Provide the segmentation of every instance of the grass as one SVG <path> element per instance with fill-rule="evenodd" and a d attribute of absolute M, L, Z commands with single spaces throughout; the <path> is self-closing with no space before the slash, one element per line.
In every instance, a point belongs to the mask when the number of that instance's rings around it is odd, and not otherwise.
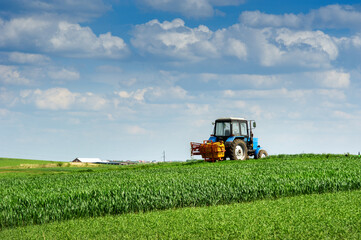
<path fill-rule="evenodd" d="M 51 164 L 58 163 L 53 161 L 37 160 L 20 159 L 14 158 L 0 158 L 0 168 L 19 167 L 22 165 L 31 164 L 36 164 L 40 165 Z"/>
<path fill-rule="evenodd" d="M 104 168 L 84 169 L 63 174 L 49 174 L 29 176 L 18 176 L 0 179 L 0 184 L 5 187 L 0 188 L 0 228 L 5 228 L 33 224 L 42 224 L 54 221 L 129 213 L 197 206 L 207 206 L 252 201 L 262 199 L 271 199 L 306 194 L 353 190 L 361 188 L 361 163 L 360 158 L 354 156 L 330 155 L 301 155 L 291 156 L 284 155 L 264 159 L 245 161 L 229 161 L 214 163 L 199 162 L 110 167 Z"/>
<path fill-rule="evenodd" d="M 304 195 L 282 198 L 275 200 L 270 199 L 236 204 L 205 207 L 172 209 L 161 211 L 128 214 L 95 218 L 89 218 L 58 222 L 40 225 L 34 225 L 12 229 L 6 229 L 0 232 L 0 239 L 361 239 L 361 190 L 322 194 Z"/>

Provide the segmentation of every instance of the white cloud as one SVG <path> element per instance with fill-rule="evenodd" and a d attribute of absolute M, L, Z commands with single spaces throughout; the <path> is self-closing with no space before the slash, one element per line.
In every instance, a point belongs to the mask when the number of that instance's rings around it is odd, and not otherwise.
<path fill-rule="evenodd" d="M 163 11 L 176 12 L 188 17 L 197 17 L 195 18 L 204 17 L 208 17 L 213 16 L 216 11 L 212 6 L 236 6 L 244 3 L 244 0 L 185 0 L 181 1 L 175 0 L 138 0 L 142 3 L 154 9 Z"/>
<path fill-rule="evenodd" d="M 210 30 L 205 26 L 201 26 L 194 28 L 187 27 L 182 19 L 176 19 L 171 22 L 166 21 L 162 23 L 157 20 L 153 20 L 145 24 L 137 25 L 133 33 L 133 37 L 131 41 L 134 47 L 144 55 L 149 54 L 161 57 L 162 58 L 186 61 L 206 61 L 218 59 L 226 59 L 230 57 L 234 57 L 241 61 L 268 67 L 279 66 L 297 66 L 309 68 L 329 68 L 332 61 L 336 60 L 339 55 L 338 42 L 337 38 L 333 38 L 321 31 L 293 31 L 284 28 L 278 29 L 267 28 L 263 29 L 250 28 L 240 24 L 236 24 L 227 28 L 221 29 L 214 32 Z"/>
<path fill-rule="evenodd" d="M 120 91 L 116 93 L 119 97 L 124 98 L 130 98 L 132 94 L 127 92 L 128 91 Z"/>
<path fill-rule="evenodd" d="M 361 36 L 359 35 L 352 37 L 352 42 L 354 46 L 360 48 L 361 46 Z"/>
<path fill-rule="evenodd" d="M 226 38 L 222 35 L 222 31 L 214 33 L 207 27 L 203 25 L 194 28 L 190 28 L 185 25 L 184 21 L 180 19 L 175 19 L 171 22 L 165 21 L 161 23 L 157 20 L 153 20 L 141 25 L 137 25 L 133 33 L 132 43 L 142 54 L 147 53 L 164 57 L 169 57 L 175 59 L 179 59 L 197 61 L 204 59 L 214 58 L 218 58 L 222 56 L 233 56 L 242 60 L 246 59 L 247 53 L 247 47 L 240 39 L 230 38 Z"/>
<path fill-rule="evenodd" d="M 79 96 L 76 100 L 77 107 L 96 111 L 101 110 L 107 107 L 109 101 L 107 99 L 100 96 L 96 94 L 89 92 L 88 92 L 84 94 L 79 94 Z"/>
<path fill-rule="evenodd" d="M 21 95 L 21 97 L 25 98 L 31 95 L 34 100 L 35 104 L 39 109 L 60 110 L 69 109 L 75 102 L 77 95 L 69 91 L 68 89 L 64 88 L 54 88 L 43 91 L 39 89 L 32 91 L 23 91 Z"/>
<path fill-rule="evenodd" d="M 247 50 L 246 45 L 242 42 L 236 39 L 232 38 L 231 37 L 228 41 L 228 47 L 226 50 L 228 55 L 233 56 L 231 55 L 235 56 L 241 60 L 245 60 L 247 56 Z"/>
<path fill-rule="evenodd" d="M 122 99 L 132 100 L 137 102 L 140 103 L 145 101 L 146 100 L 150 102 L 167 102 L 175 100 L 186 99 L 190 99 L 191 97 L 187 95 L 187 91 L 182 88 L 178 86 L 167 86 L 169 87 L 162 86 L 163 87 L 159 86 L 155 87 L 151 87 L 143 88 L 132 91 L 124 91 L 124 90 L 114 93 Z"/>
<path fill-rule="evenodd" d="M 151 87 L 148 88 L 138 89 L 134 91 L 126 92 L 128 91 L 122 91 L 116 92 L 114 93 L 120 97 L 120 98 L 127 99 L 131 99 L 139 102 L 143 102 L 144 100 L 144 96 L 146 92 L 152 89 Z"/>
<path fill-rule="evenodd" d="M 28 85 L 32 82 L 30 80 L 22 76 L 17 67 L 13 66 L 0 65 L 0 82 L 4 84 L 21 85 Z"/>
<path fill-rule="evenodd" d="M 70 70 L 64 68 L 58 71 L 49 71 L 48 74 L 52 79 L 59 80 L 76 80 L 80 78 L 80 74 L 78 72 Z"/>
<path fill-rule="evenodd" d="M 53 22 L 42 19 L 31 17 L 25 18 L 15 18 L 8 21 L 2 21 L 0 25 L 0 32 L 2 33 L 0 36 L 0 47 L 17 46 L 21 49 L 25 49 L 29 46 L 38 47 L 43 47 L 47 37 L 47 35 L 52 33 L 56 30 Z"/>
<path fill-rule="evenodd" d="M 157 20 L 153 20 L 141 25 L 137 25 L 133 33 L 132 44 L 142 52 L 146 52 L 153 54 L 161 55 L 181 59 L 199 59 L 201 56 L 202 46 L 211 37 L 212 33 L 207 27 L 201 25 L 197 28 L 189 28 L 184 25 L 184 21 L 180 19 L 175 19 L 171 22 L 165 21 L 161 23 Z"/>
<path fill-rule="evenodd" d="M 104 108 L 108 104 L 107 100 L 95 94 L 91 93 L 74 93 L 66 88 L 49 88 L 51 89 L 43 90 L 38 89 L 34 90 L 24 90 L 20 92 L 20 97 L 24 103 L 33 103 L 37 108 L 47 110 L 68 110 L 74 108 L 78 108 L 86 110 L 92 110 L 96 111 Z"/>
<path fill-rule="evenodd" d="M 341 5 L 335 4 L 337 5 L 330 5 L 323 7 L 317 10 L 311 11 L 309 15 L 311 15 L 314 19 L 312 23 L 317 26 L 328 28 L 343 28 L 350 29 L 354 28 L 360 30 L 361 28 L 360 24 L 361 20 L 361 11 L 350 5 Z"/>
<path fill-rule="evenodd" d="M 127 50 L 125 42 L 121 38 L 111 35 L 111 33 L 101 34 L 97 37 L 92 31 L 89 27 L 82 27 L 78 24 L 73 24 L 65 22 L 59 22 L 58 26 L 58 30 L 49 40 L 49 51 L 62 52 L 70 56 L 77 56 L 100 57 L 100 56 L 112 58 L 118 58 L 122 57 L 127 54 Z"/>
<path fill-rule="evenodd" d="M 282 29 L 277 31 L 277 36 L 275 39 L 278 43 L 282 44 L 289 49 L 292 48 L 296 48 L 305 51 L 313 52 L 326 53 L 331 60 L 335 60 L 338 55 L 338 50 L 337 46 L 330 36 L 320 31 L 300 31 L 294 32 L 286 29 Z"/>
<path fill-rule="evenodd" d="M 146 89 L 142 89 L 136 90 L 136 91 L 132 93 L 133 98 L 138 101 L 144 101 L 144 94 L 151 88 L 144 88 Z"/>
<path fill-rule="evenodd" d="M 306 14 L 292 14 L 294 13 L 278 15 L 263 13 L 259 11 L 245 11 L 241 13 L 240 18 L 241 23 L 251 27 L 261 28 L 270 27 L 280 27 L 310 29 L 325 28 L 338 29 L 340 28 L 360 30 L 361 15 L 361 11 L 350 5 L 330 5 L 313 10 Z"/>
<path fill-rule="evenodd" d="M 319 83 L 320 81 L 321 86 L 331 88 L 345 88 L 349 87 L 350 83 L 350 74 L 334 70 L 330 70 L 332 71 L 328 71 L 314 74 L 315 79 L 318 79 Z"/>
<path fill-rule="evenodd" d="M 243 40 L 247 46 L 248 58 L 258 61 L 260 65 L 269 67 L 274 66 L 299 66 L 309 68 L 321 68 L 330 67 L 330 62 L 338 57 L 338 48 L 334 40 L 328 35 L 320 31 L 293 31 L 286 29 L 271 29 L 267 28 L 263 29 L 252 29 L 239 25 L 237 27 L 233 27 L 228 29 L 226 34 L 236 36 L 236 38 Z"/>
<path fill-rule="evenodd" d="M 79 57 L 93 57 L 120 58 L 126 56 L 129 52 L 128 48 L 123 39 L 109 33 L 101 34 L 97 37 L 89 27 L 83 27 L 78 24 L 71 23 L 54 19 L 43 17 L 27 17 L 25 18 L 17 18 L 7 21 L 3 21 L 0 25 L 0 47 L 10 47 L 19 50 L 35 49 L 38 51 L 48 53 L 56 53 L 64 56 Z"/>
<path fill-rule="evenodd" d="M 361 34 L 359 33 L 355 34 L 355 35 L 348 37 L 334 38 L 334 40 L 337 44 L 339 46 L 345 49 L 360 50 L 361 48 Z"/>
<path fill-rule="evenodd" d="M 40 64 L 45 63 L 50 61 L 50 58 L 46 56 L 39 54 L 33 54 L 17 52 L 13 52 L 9 53 L 9 61 L 22 64 Z"/>

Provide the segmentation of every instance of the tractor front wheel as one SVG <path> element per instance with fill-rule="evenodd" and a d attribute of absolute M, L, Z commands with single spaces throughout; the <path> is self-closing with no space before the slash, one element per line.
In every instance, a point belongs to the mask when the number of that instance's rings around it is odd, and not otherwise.
<path fill-rule="evenodd" d="M 230 159 L 233 160 L 246 160 L 248 156 L 248 152 L 246 143 L 243 141 L 239 139 L 237 139 L 232 142 L 232 143 L 229 150 L 230 154 Z"/>
<path fill-rule="evenodd" d="M 258 153 L 256 157 L 256 159 L 263 158 L 267 157 L 268 155 L 267 151 L 266 151 L 262 149 L 261 149 Z"/>

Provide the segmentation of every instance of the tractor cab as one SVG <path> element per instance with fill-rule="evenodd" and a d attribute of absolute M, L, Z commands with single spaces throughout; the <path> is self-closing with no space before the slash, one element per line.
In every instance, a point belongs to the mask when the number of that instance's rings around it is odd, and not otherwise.
<path fill-rule="evenodd" d="M 226 142 L 229 137 L 235 137 L 233 136 L 245 138 L 243 137 L 249 137 L 248 123 L 246 119 L 240 118 L 220 118 L 222 119 L 217 119 L 214 124 L 214 130 L 212 136 L 216 138 L 214 142 L 216 142 L 221 141 Z"/>

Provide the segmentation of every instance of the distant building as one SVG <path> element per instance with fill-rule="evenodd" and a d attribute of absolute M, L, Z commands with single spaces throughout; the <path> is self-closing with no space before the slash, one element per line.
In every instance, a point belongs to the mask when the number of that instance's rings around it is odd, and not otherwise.
<path fill-rule="evenodd" d="M 75 159 L 71 162 L 75 162 L 90 163 L 107 163 L 110 161 L 106 160 L 102 160 L 99 158 L 77 158 Z"/>

